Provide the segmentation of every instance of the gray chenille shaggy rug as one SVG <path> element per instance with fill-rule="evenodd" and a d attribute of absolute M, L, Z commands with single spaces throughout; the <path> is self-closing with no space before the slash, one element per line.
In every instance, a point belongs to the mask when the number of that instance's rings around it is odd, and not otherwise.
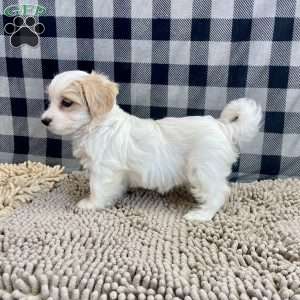
<path fill-rule="evenodd" d="M 54 190 L 40 195 L 29 204 L 18 206 L 13 213 L 0 219 L 0 299 L 54 300 L 80 299 L 155 300 L 168 299 L 200 300 L 271 299 L 300 299 L 300 180 L 294 179 L 258 182 L 249 184 L 233 184 L 231 196 L 224 209 L 217 214 L 213 221 L 205 223 L 195 223 L 184 220 L 182 217 L 192 205 L 191 198 L 184 190 L 178 190 L 162 196 L 154 192 L 142 190 L 132 190 L 113 208 L 100 211 L 90 211 L 76 210 L 74 204 L 88 192 L 86 179 L 82 175 L 74 174 L 63 179 Z"/>

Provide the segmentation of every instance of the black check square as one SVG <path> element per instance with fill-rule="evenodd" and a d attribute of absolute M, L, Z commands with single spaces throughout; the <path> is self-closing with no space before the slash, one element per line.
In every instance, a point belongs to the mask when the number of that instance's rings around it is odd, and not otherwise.
<path fill-rule="evenodd" d="M 206 86 L 207 82 L 207 77 L 208 67 L 205 65 L 190 65 L 189 72 L 189 85 L 192 86 Z"/>
<path fill-rule="evenodd" d="M 207 41 L 209 40 L 210 32 L 210 19 L 193 19 L 192 22 L 191 41 Z"/>
<path fill-rule="evenodd" d="M 247 70 L 248 70 L 247 66 L 229 66 L 228 86 L 229 87 L 244 87 L 246 86 L 247 78 Z"/>
<path fill-rule="evenodd" d="M 188 108 L 187 113 L 190 116 L 203 116 L 205 114 L 205 110 L 203 109 Z"/>
<path fill-rule="evenodd" d="M 76 17 L 76 37 L 79 38 L 84 38 L 93 39 L 94 35 L 94 31 L 93 18 L 91 17 Z"/>
<path fill-rule="evenodd" d="M 95 69 L 94 66 L 94 61 L 82 60 L 78 60 L 77 63 L 78 69 L 84 71 L 88 72 L 89 73 Z"/>
<path fill-rule="evenodd" d="M 262 155 L 260 173 L 265 175 L 274 176 L 278 175 L 280 172 L 281 161 L 281 157 L 276 155 Z"/>
<path fill-rule="evenodd" d="M 17 154 L 28 154 L 29 152 L 29 137 L 23 136 L 19 136 L 15 135 L 14 138 L 14 153 Z"/>
<path fill-rule="evenodd" d="M 58 158 L 62 157 L 62 143 L 61 139 L 57 138 L 47 138 L 47 146 L 46 148 L 47 156 L 52 157 Z"/>
<path fill-rule="evenodd" d="M 120 107 L 126 112 L 130 114 L 132 113 L 131 108 L 132 108 L 131 105 L 121 104 L 120 103 Z"/>
<path fill-rule="evenodd" d="M 166 85 L 168 84 L 168 80 L 169 66 L 166 64 L 152 64 L 151 67 L 151 83 L 154 84 L 162 85 Z"/>
<path fill-rule="evenodd" d="M 43 24 L 45 29 L 43 33 L 42 34 L 43 37 L 57 37 L 56 20 L 57 19 L 53 16 L 40 16 L 39 18 L 39 22 Z"/>
<path fill-rule="evenodd" d="M 23 70 L 22 59 L 20 58 L 6 57 L 7 72 L 7 76 L 10 77 L 17 77 L 22 78 L 24 75 Z"/>
<path fill-rule="evenodd" d="M 114 39 L 131 39 L 131 19 L 129 18 L 114 18 L 113 25 L 114 35 Z"/>
<path fill-rule="evenodd" d="M 252 19 L 233 19 L 232 28 L 232 40 L 233 42 L 244 41 L 249 41 L 251 36 Z"/>
<path fill-rule="evenodd" d="M 289 67 L 287 66 L 269 66 L 269 78 L 268 87 L 271 88 L 281 88 L 285 89 L 288 87 L 289 75 Z"/>
<path fill-rule="evenodd" d="M 48 79 L 53 79 L 53 78 L 57 73 L 58 75 L 58 62 L 57 60 L 47 59 L 43 59 L 41 60 L 42 66 L 42 74 L 43 78 Z"/>
<path fill-rule="evenodd" d="M 26 99 L 22 98 L 11 98 L 11 110 L 12 116 L 17 117 L 27 117 L 28 113 L 27 110 L 27 106 Z"/>
<path fill-rule="evenodd" d="M 275 23 L 274 27 L 273 40 L 276 41 L 289 41 L 293 40 L 293 34 L 294 18 L 275 18 Z"/>
<path fill-rule="evenodd" d="M 266 111 L 265 114 L 265 132 L 276 133 L 284 133 L 284 125 L 285 113 L 283 112 L 270 112 Z"/>
<path fill-rule="evenodd" d="M 163 19 L 157 18 L 159 19 L 152 19 L 152 39 L 155 40 L 170 40 L 170 19 Z"/>
<path fill-rule="evenodd" d="M 165 107 L 161 107 L 151 106 L 150 111 L 150 117 L 153 119 L 158 120 L 156 119 L 161 119 L 167 116 L 167 108 Z"/>
<path fill-rule="evenodd" d="M 114 64 L 114 80 L 119 83 L 127 83 L 131 82 L 131 65 L 130 63 L 116 62 Z"/>

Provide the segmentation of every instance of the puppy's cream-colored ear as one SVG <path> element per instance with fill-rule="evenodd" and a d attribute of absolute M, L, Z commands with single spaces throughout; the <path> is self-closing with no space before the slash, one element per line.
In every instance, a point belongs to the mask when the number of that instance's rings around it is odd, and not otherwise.
<path fill-rule="evenodd" d="M 78 81 L 80 85 L 81 91 L 81 95 L 86 102 L 88 108 L 92 117 L 95 118 L 99 117 L 108 112 L 112 110 L 114 103 L 115 105 L 116 97 L 119 92 L 118 85 L 114 82 L 110 81 L 106 76 L 92 72 L 90 75 L 86 76 Z"/>

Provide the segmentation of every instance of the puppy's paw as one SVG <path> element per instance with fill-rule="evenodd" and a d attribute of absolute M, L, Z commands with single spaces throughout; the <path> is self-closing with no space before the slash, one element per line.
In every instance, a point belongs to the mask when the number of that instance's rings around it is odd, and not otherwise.
<path fill-rule="evenodd" d="M 76 204 L 77 209 L 78 208 L 83 209 L 96 209 L 96 202 L 89 198 L 85 198 L 81 200 Z"/>
<path fill-rule="evenodd" d="M 213 216 L 214 218 L 215 213 L 212 211 L 200 209 L 195 209 L 188 212 L 188 213 L 183 216 L 186 220 L 193 221 L 199 221 L 204 222 L 212 220 Z"/>

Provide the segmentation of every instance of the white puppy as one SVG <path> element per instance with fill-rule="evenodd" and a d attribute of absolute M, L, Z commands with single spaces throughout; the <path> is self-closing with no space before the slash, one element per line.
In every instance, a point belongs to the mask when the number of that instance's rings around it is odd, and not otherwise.
<path fill-rule="evenodd" d="M 218 120 L 210 116 L 202 117 L 198 116 L 179 118 L 165 118 L 160 120 L 140 119 L 125 112 L 117 105 L 118 85 L 101 74 L 78 71 L 68 71 L 55 76 L 48 88 L 50 107 L 42 114 L 42 122 L 55 134 L 66 135 L 73 134 L 73 152 L 75 157 L 79 158 L 83 166 L 89 170 L 90 182 L 90 197 L 81 200 L 77 205 L 81 208 L 92 209 L 110 207 L 130 187 L 141 187 L 149 189 L 155 189 L 162 194 L 179 185 L 188 185 L 198 205 L 185 215 L 185 219 L 202 221 L 210 220 L 223 205 L 229 190 L 227 178 L 231 171 L 232 164 L 237 160 L 238 154 L 236 145 L 242 141 L 250 140 L 258 131 L 262 116 L 261 109 L 252 99 L 240 99 L 233 101 L 226 106 Z"/>

